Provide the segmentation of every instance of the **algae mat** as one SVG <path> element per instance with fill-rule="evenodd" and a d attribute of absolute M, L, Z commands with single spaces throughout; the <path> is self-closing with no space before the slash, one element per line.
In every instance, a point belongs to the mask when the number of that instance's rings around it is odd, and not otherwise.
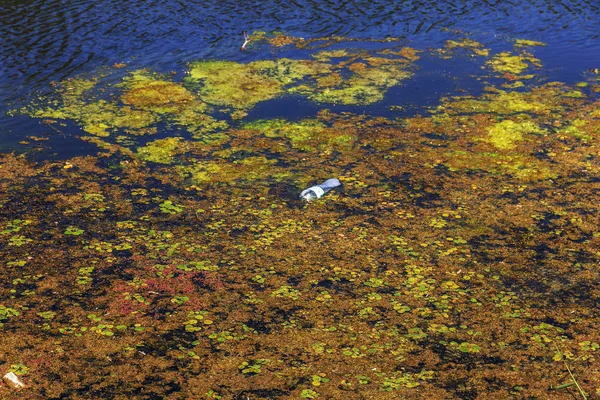
<path fill-rule="evenodd" d="M 360 43 L 342 38 L 304 40 L 280 34 L 254 33 L 250 50 L 295 48 L 303 57 L 257 60 L 247 63 L 208 59 L 191 63 L 183 79 L 150 71 L 112 68 L 58 82 L 46 96 L 13 111 L 16 118 L 37 118 L 46 126 L 46 135 L 30 138 L 31 153 L 72 134 L 99 147 L 96 155 L 78 155 L 65 160 L 10 154 L 0 155 L 1 360 L 28 385 L 20 394 L 1 387 L 2 398 L 255 399 L 492 399 L 521 398 L 538 399 L 591 398 L 600 392 L 599 283 L 600 126 L 599 77 L 583 70 L 580 83 L 550 82 L 535 51 L 543 44 L 520 39 L 497 52 L 465 36 L 436 49 L 412 49 L 393 39 Z M 346 111 L 338 107 L 369 107 L 383 104 L 393 90 L 419 75 L 421 60 L 443 64 L 458 61 L 472 65 L 479 92 L 451 94 L 414 114 L 402 113 L 411 99 L 395 99 L 387 117 Z M 319 105 L 320 112 L 300 118 L 249 118 L 256 106 L 288 97 Z M 303 203 L 296 196 L 309 184 L 337 176 L 344 186 L 315 202 Z"/>

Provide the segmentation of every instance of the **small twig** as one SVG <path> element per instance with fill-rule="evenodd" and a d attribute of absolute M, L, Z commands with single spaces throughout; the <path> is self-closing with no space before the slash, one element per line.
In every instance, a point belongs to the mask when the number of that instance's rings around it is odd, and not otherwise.
<path fill-rule="evenodd" d="M 65 139 L 66 139 L 66 137 L 64 133 L 59 129 L 52 125 L 53 122 L 45 120 L 41 122 L 53 130 L 58 133 Z"/>
<path fill-rule="evenodd" d="M 565 366 L 567 369 L 571 377 L 571 378 L 578 389 L 584 400 L 587 400 L 585 393 L 580 386 L 572 373 L 568 365 L 564 361 Z"/>
<path fill-rule="evenodd" d="M 553 389 L 558 389 L 570 387 L 570 386 L 575 385 L 580 393 L 584 400 L 587 400 L 587 397 L 585 393 L 580 386 L 574 376 L 571 370 L 565 360 L 563 358 L 563 362 L 573 382 L 572 383 L 564 384 L 558 386 Z M 554 344 L 558 352 L 562 354 L 562 352 L 559 348 L 558 345 Z"/>
<path fill-rule="evenodd" d="M 556 386 L 552 386 L 551 384 L 550 389 L 553 390 L 557 390 L 567 388 L 575 385 L 575 383 L 574 382 L 571 382 L 563 384 Z"/>
<path fill-rule="evenodd" d="M 241 32 L 243 33 L 244 40 L 245 40 L 242 46 L 241 45 L 241 50 L 244 51 L 247 45 L 252 39 L 247 36 L 246 31 Z"/>

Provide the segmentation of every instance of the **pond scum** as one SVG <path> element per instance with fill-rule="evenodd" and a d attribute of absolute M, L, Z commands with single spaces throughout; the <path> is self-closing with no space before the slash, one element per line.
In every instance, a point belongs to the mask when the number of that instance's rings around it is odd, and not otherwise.
<path fill-rule="evenodd" d="M 11 153 L 0 154 L 0 355 L 2 374 L 13 370 L 28 386 L 17 394 L 3 385 L 1 398 L 60 399 L 498 399 L 515 398 L 538 399 L 594 398 L 600 394 L 600 272 L 600 147 L 600 81 L 594 73 L 582 72 L 581 84 L 572 85 L 544 80 L 542 62 L 534 55 L 540 43 L 518 40 L 509 51 L 495 52 L 470 39 L 450 41 L 443 48 L 417 51 L 390 38 L 365 51 L 342 39 L 308 40 L 255 32 L 252 51 L 282 46 L 312 52 L 306 59 L 277 59 L 242 63 L 216 60 L 191 63 L 183 81 L 149 71 L 106 70 L 56 83 L 51 94 L 12 113 L 40 119 L 48 128 L 45 132 L 57 142 L 67 123 L 81 128 L 81 139 L 98 145 L 98 155 L 35 162 Z M 480 65 L 481 94 L 443 98 L 438 106 L 409 117 L 385 118 L 330 111 L 333 105 L 370 105 L 381 101 L 391 88 L 416 75 L 422 56 L 444 62 L 457 58 Z M 248 120 L 244 117 L 257 103 L 291 94 L 320 104 L 322 112 L 301 120 Z M 336 176 L 344 187 L 306 205 L 296 198 L 303 187 Z M 107 75 L 123 73 L 118 84 L 104 85 Z"/>

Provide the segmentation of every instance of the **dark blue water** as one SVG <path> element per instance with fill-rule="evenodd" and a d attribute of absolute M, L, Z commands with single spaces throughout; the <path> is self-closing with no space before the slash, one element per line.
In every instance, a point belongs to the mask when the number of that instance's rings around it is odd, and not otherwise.
<path fill-rule="evenodd" d="M 50 91 L 50 83 L 125 61 L 130 68 L 146 67 L 153 70 L 182 72 L 188 62 L 201 59 L 224 59 L 242 62 L 282 55 L 292 57 L 300 51 L 293 49 L 270 51 L 266 50 L 241 52 L 242 30 L 282 31 L 291 36 L 309 38 L 333 35 L 377 39 L 389 37 L 404 37 L 408 45 L 420 49 L 441 47 L 445 40 L 467 34 L 493 49 L 500 48 L 516 37 L 544 41 L 548 46 L 536 49 L 536 56 L 542 59 L 551 79 L 567 82 L 577 81 L 587 69 L 600 67 L 600 4 L 596 1 L 515 0 L 511 1 L 287 1 L 156 1 L 108 0 L 87 1 L 61 0 L 28 0 L 24 1 L 3 1 L 0 7 L 0 137 L 3 150 L 40 128 L 38 122 L 4 116 L 8 109 Z M 411 93 L 412 100 L 428 106 L 440 92 L 451 90 L 453 85 L 444 79 L 444 71 L 437 71 L 399 90 Z M 460 71 L 461 65 L 450 67 Z M 306 105 L 305 112 L 314 106 Z"/>

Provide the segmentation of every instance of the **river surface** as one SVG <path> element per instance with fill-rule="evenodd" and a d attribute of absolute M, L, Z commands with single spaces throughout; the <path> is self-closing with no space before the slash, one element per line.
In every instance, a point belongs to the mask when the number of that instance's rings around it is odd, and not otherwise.
<path fill-rule="evenodd" d="M 266 1 L 156 1 L 148 2 L 126 1 L 76 1 L 3 1 L 0 10 L 0 53 L 2 57 L 0 68 L 0 113 L 4 114 L 9 107 L 48 90 L 49 84 L 108 65 L 124 62 L 132 68 L 149 68 L 159 72 L 181 71 L 189 61 L 214 58 L 246 62 L 255 58 L 265 58 L 265 54 L 248 54 L 238 50 L 243 42 L 242 31 L 281 31 L 291 36 L 308 38 L 334 35 L 355 38 L 369 38 L 404 37 L 408 45 L 421 49 L 441 46 L 445 40 L 456 37 L 456 31 L 467 33 L 491 46 L 500 45 L 513 38 L 523 38 L 542 41 L 548 45 L 538 53 L 555 78 L 567 82 L 577 80 L 585 69 L 598 67 L 600 63 L 600 5 L 592 1 L 359 1 L 321 2 L 299 1 L 282 2 Z M 32 126 L 23 126 L 23 121 L 2 118 L 0 125 L 0 138 L 4 144 L 14 141 L 25 133 L 31 134 Z"/>

